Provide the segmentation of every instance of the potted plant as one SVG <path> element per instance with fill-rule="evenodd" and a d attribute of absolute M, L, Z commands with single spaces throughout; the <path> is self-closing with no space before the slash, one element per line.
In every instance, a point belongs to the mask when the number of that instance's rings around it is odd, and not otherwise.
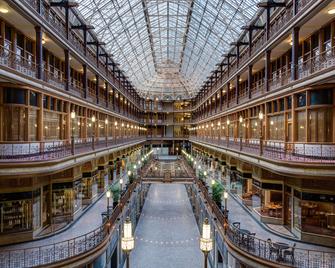
<path fill-rule="evenodd" d="M 113 207 L 117 206 L 119 202 L 120 198 L 120 187 L 117 183 L 113 185 L 112 184 L 111 190 L 113 198 Z"/>
<path fill-rule="evenodd" d="M 219 183 L 215 182 L 212 186 L 212 197 L 213 201 L 217 204 L 219 208 L 221 208 L 222 194 L 223 190 L 224 190 L 223 186 Z"/>

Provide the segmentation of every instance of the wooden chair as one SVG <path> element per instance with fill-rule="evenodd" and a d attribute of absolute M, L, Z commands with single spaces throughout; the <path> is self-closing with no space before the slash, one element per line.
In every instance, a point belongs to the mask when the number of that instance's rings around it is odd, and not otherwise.
<path fill-rule="evenodd" d="M 294 243 L 292 247 L 290 249 L 284 250 L 283 255 L 285 260 L 287 255 L 288 256 L 291 258 L 291 262 L 293 265 L 295 261 L 294 257 L 294 253 L 296 245 L 296 243 Z"/>
<path fill-rule="evenodd" d="M 232 224 L 235 228 L 240 229 L 240 222 L 233 222 Z"/>
<path fill-rule="evenodd" d="M 269 249 L 269 254 L 271 259 L 272 254 L 275 254 L 275 256 L 278 256 L 279 252 L 279 248 L 278 250 L 277 248 L 273 246 L 272 240 L 270 238 L 268 239 L 267 240 L 268 245 Z"/>

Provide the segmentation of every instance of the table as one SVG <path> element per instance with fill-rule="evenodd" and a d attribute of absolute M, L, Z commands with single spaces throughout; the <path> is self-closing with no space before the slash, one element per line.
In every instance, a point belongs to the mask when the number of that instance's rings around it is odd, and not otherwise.
<path fill-rule="evenodd" d="M 286 243 L 279 242 L 275 242 L 274 244 L 273 242 L 273 248 L 274 246 L 277 250 L 278 248 L 279 255 L 278 253 L 277 261 L 282 261 L 284 260 L 282 252 L 283 254 L 283 250 L 290 248 L 290 246 Z"/>
<path fill-rule="evenodd" d="M 249 239 L 248 239 L 250 234 L 252 233 L 248 230 L 246 229 L 239 229 L 240 239 L 240 243 L 244 241 L 246 235 L 247 241 L 248 245 L 249 243 Z"/>

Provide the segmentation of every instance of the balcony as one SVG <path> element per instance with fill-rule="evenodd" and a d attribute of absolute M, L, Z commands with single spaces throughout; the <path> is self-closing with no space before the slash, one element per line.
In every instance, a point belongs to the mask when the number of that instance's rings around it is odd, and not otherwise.
<path fill-rule="evenodd" d="M 305 59 L 295 66 L 297 71 L 297 79 L 292 81 L 291 74 L 292 70 L 286 66 L 282 67 L 271 74 L 269 81 L 269 92 L 273 92 L 281 89 L 282 88 L 290 86 L 294 83 L 298 83 L 309 78 L 309 77 L 313 77 L 321 73 L 334 69 L 335 65 L 335 47 L 325 51 L 319 55 L 314 57 Z M 265 85 L 265 81 L 263 77 L 263 79 L 255 83 L 251 90 L 251 100 L 264 96 L 267 93 Z M 250 101 L 249 97 L 246 91 L 239 95 L 239 105 Z M 208 111 L 211 116 L 222 112 L 228 108 L 225 103 L 220 111 L 220 107 L 215 114 L 215 107 Z M 229 108 L 236 106 L 236 97 L 230 96 L 233 98 L 229 100 Z M 199 121 L 201 119 L 207 117 L 200 117 L 195 122 Z"/>
<path fill-rule="evenodd" d="M 189 194 L 194 206 L 192 207 L 199 207 L 203 216 L 209 218 L 217 234 L 216 239 L 217 245 L 221 252 L 224 252 L 224 248 L 228 245 L 231 251 L 234 251 L 251 261 L 257 267 L 260 263 L 264 266 L 269 267 L 296 267 L 300 268 L 319 267 L 334 267 L 335 263 L 335 253 L 333 248 L 318 248 L 312 249 L 302 242 L 296 242 L 293 258 L 284 258 L 279 254 L 277 255 L 270 251 L 270 245 L 266 238 L 274 235 L 263 231 L 258 224 L 254 223 L 256 229 L 260 228 L 262 232 L 256 233 L 257 236 L 250 234 L 246 235 L 243 230 L 233 225 L 233 215 L 228 214 L 226 218 L 224 213 L 213 201 L 205 186 L 197 178 L 195 183 L 191 188 L 192 194 Z M 241 221 L 245 218 L 246 222 L 249 222 L 248 216 L 242 216 Z M 288 245 L 288 249 L 292 250 L 292 246 Z M 243 215 L 246 213 L 243 210 Z M 276 239 L 282 239 L 278 237 Z"/>
<path fill-rule="evenodd" d="M 235 71 L 239 71 L 241 67 L 249 62 L 253 56 L 262 51 L 269 43 L 273 39 L 277 38 L 280 32 L 285 31 L 289 31 L 290 29 L 289 25 L 291 25 L 293 20 L 295 20 L 299 17 L 303 16 L 302 13 L 316 1 L 310 0 L 297 0 L 297 15 L 293 16 L 293 5 L 291 4 L 285 8 L 279 10 L 275 16 L 271 21 L 269 36 L 269 40 L 267 40 L 266 34 L 266 30 L 260 30 L 256 33 L 252 43 L 250 57 L 249 54 L 249 47 L 247 47 L 241 51 L 241 55 L 239 61 L 239 66 L 237 66 L 236 62 L 233 62 L 229 71 L 229 76 L 226 71 L 221 78 L 220 77 L 211 89 L 207 91 L 205 95 L 202 98 L 200 103 L 196 104 L 193 108 L 194 109 L 199 107 L 199 105 L 218 90 L 222 88 L 226 82 L 233 78 Z"/>
<path fill-rule="evenodd" d="M 93 138 L 76 138 L 73 147 L 70 140 L 49 141 L 33 142 L 0 142 L 0 162 L 4 163 L 13 162 L 17 162 L 48 161 L 55 160 L 85 153 L 93 152 L 96 150 L 102 150 L 138 142 L 143 142 L 146 138 L 136 137 L 131 137 L 127 138 L 121 137 L 109 137 L 107 138 L 97 138 L 93 140 Z"/>
<path fill-rule="evenodd" d="M 203 137 L 191 136 L 189 140 L 193 141 L 202 142 L 210 144 L 210 145 L 219 146 L 225 149 L 241 152 L 255 156 L 260 156 L 267 159 L 284 161 L 289 162 L 329 164 L 335 163 L 335 144 L 331 143 L 327 144 L 313 143 L 298 143 L 275 141 L 264 141 L 257 139 L 218 138 Z"/>

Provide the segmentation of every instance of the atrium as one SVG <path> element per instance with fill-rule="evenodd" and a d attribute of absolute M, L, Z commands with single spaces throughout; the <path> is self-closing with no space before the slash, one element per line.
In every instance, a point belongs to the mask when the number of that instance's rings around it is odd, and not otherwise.
<path fill-rule="evenodd" d="M 335 0 L 0 0 L 0 268 L 54 267 L 83 268 L 251 268 L 266 267 L 335 268 Z"/>

